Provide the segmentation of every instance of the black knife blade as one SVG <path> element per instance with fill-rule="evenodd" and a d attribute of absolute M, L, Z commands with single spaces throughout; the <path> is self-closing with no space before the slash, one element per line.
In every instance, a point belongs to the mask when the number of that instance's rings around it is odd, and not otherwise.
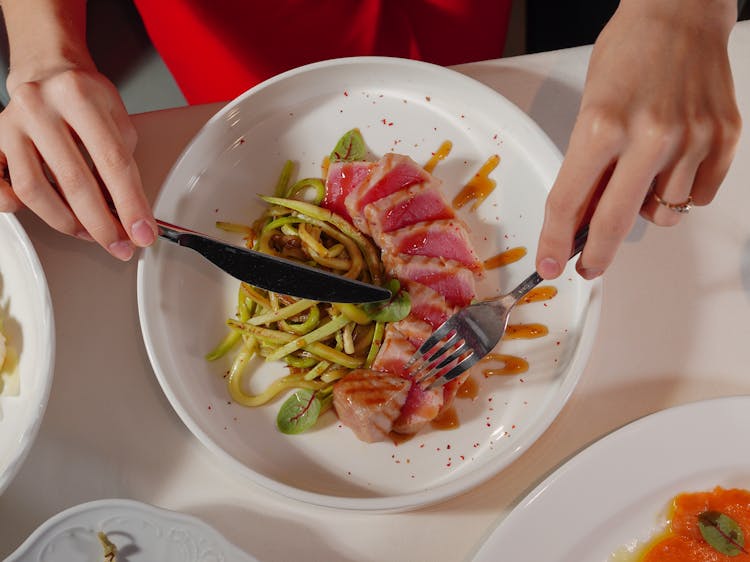
<path fill-rule="evenodd" d="M 234 246 L 194 231 L 162 221 L 157 220 L 160 236 L 177 244 L 194 250 L 223 270 L 238 279 L 254 286 L 271 291 L 296 297 L 326 302 L 361 303 L 382 301 L 391 298 L 391 293 L 387 289 L 337 275 L 287 259 L 269 255 L 245 248 Z"/>

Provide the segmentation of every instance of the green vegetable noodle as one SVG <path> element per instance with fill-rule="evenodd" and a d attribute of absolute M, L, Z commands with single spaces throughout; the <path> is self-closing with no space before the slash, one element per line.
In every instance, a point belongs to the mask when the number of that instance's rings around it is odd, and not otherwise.
<path fill-rule="evenodd" d="M 390 301 L 364 305 L 320 302 L 290 297 L 240 283 L 235 314 L 226 321 L 230 331 L 205 358 L 212 362 L 233 353 L 231 364 L 226 377 L 228 391 L 234 401 L 248 407 L 264 406 L 288 391 L 295 390 L 282 404 L 276 418 L 279 430 L 287 434 L 301 433 L 313 427 L 321 414 L 331 408 L 334 384 L 351 370 L 371 365 L 382 343 L 386 323 L 401 320 L 409 314 L 410 302 L 408 293 L 400 289 L 398 281 L 385 278 L 379 250 L 372 241 L 343 218 L 319 206 L 325 195 L 325 184 L 323 178 L 305 178 L 294 182 L 294 164 L 287 160 L 275 185 L 270 188 L 274 196 L 261 197 L 268 205 L 262 217 L 251 225 L 217 222 L 218 228 L 243 235 L 246 245 L 258 251 L 294 260 L 360 281 L 387 286 L 394 295 Z M 271 382 L 259 395 L 248 392 L 253 371 L 250 361 L 255 358 L 285 363 L 288 373 Z M 343 136 L 330 156 L 330 160 L 362 160 L 366 154 L 365 144 L 358 130 L 354 129 Z"/>

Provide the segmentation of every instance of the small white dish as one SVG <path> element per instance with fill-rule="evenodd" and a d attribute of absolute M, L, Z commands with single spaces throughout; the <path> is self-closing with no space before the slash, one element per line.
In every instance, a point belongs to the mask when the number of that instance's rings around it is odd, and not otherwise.
<path fill-rule="evenodd" d="M 231 402 L 223 378 L 230 360 L 207 363 L 203 356 L 226 334 L 226 321 L 234 312 L 238 282 L 186 250 L 160 243 L 140 256 L 138 275 L 138 303 L 144 341 L 157 378 L 173 407 L 190 430 L 218 457 L 259 484 L 293 499 L 336 508 L 371 511 L 395 511 L 420 507 L 460 494 L 495 475 L 528 448 L 555 418 L 573 390 L 589 356 L 597 324 L 600 304 L 600 283 L 586 283 L 569 268 L 556 284 L 559 294 L 551 301 L 518 308 L 512 322 L 540 322 L 549 327 L 550 335 L 542 339 L 506 341 L 502 352 L 527 357 L 532 367 L 523 377 L 481 379 L 477 399 L 456 401 L 460 427 L 449 432 L 427 428 L 408 442 L 364 444 L 328 412 L 315 431 L 295 436 L 281 435 L 274 423 L 280 402 L 251 410 Z M 425 164 L 444 141 L 452 141 L 452 151 L 435 169 L 449 199 L 496 153 L 502 159 L 491 176 L 499 185 L 475 213 L 463 208 L 458 214 L 469 223 L 473 243 L 483 260 L 512 247 L 526 246 L 527 257 L 505 268 L 490 271 L 478 290 L 483 297 L 514 286 L 531 272 L 546 197 L 561 163 L 560 152 L 529 117 L 493 90 L 455 71 L 421 62 L 383 58 L 351 58 L 318 63 L 285 73 L 248 91 L 216 114 L 193 139 L 166 179 L 155 206 L 157 217 L 226 238 L 214 225 L 219 220 L 250 224 L 263 212 L 257 194 L 271 194 L 285 160 L 297 162 L 297 177 L 320 176 L 322 161 L 345 131 L 358 127 L 375 156 L 394 150 Z M 285 372 L 282 364 L 255 362 L 256 377 L 264 382 Z"/>
<path fill-rule="evenodd" d="M 119 562 L 257 562 L 255 558 L 243 552 L 229 542 L 211 527 L 194 517 L 131 500 L 121 499 L 108 499 L 89 502 L 68 509 L 52 517 L 35 530 L 5 562 L 103 562 L 103 547 L 98 537 L 99 532 L 104 532 L 108 540 L 117 547 Z"/>
<path fill-rule="evenodd" d="M 55 347 L 55 331 L 52 306 L 49 291 L 43 270 L 33 246 L 23 228 L 13 214 L 3 213 L 0 217 L 0 313 L 3 319 L 3 331 L 7 340 L 7 345 L 18 358 L 11 379 L 3 379 L 7 384 L 0 393 L 0 494 L 5 490 L 20 468 L 29 451 L 36 436 L 46 408 L 53 378 Z"/>
<path fill-rule="evenodd" d="M 714 490 L 715 486 L 750 488 L 750 453 L 744 445 L 750 423 L 750 396 L 737 396 L 696 402 L 661 411 L 631 423 L 596 442 L 564 464 L 537 487 L 494 529 L 473 558 L 474 562 L 509 560 L 516 562 L 538 562 L 542 560 L 561 562 L 607 562 L 615 553 L 631 551 L 665 527 L 668 504 L 678 493 Z"/>

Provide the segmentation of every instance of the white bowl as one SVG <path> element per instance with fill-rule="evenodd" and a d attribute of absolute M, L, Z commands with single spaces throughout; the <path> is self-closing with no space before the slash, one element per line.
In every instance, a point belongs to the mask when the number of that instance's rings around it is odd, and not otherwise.
<path fill-rule="evenodd" d="M 527 357 L 532 366 L 527 376 L 483 379 L 478 399 L 457 401 L 460 427 L 452 431 L 425 430 L 407 443 L 363 443 L 329 414 L 316 430 L 297 436 L 282 435 L 274 426 L 279 403 L 249 410 L 230 401 L 223 376 L 229 364 L 225 361 L 206 363 L 204 356 L 226 332 L 226 319 L 232 315 L 238 283 L 192 251 L 164 242 L 141 254 L 138 275 L 139 317 L 148 354 L 164 392 L 186 425 L 217 457 L 265 487 L 295 499 L 329 507 L 368 511 L 400 511 L 438 502 L 468 490 L 498 473 L 534 442 L 556 417 L 578 381 L 593 344 L 600 303 L 600 284 L 584 282 L 571 268 L 555 284 L 560 291 L 553 301 L 520 307 L 513 322 L 542 322 L 550 328 L 548 338 L 503 343 L 506 353 Z M 384 58 L 353 58 L 315 64 L 283 74 L 251 90 L 221 110 L 194 138 L 168 176 L 154 208 L 159 218 L 219 236 L 215 220 L 250 223 L 263 212 L 257 194 L 270 194 L 286 158 L 298 161 L 300 178 L 320 174 L 321 161 L 347 129 L 358 126 L 374 155 L 396 150 L 424 163 L 444 140 L 453 142 L 452 153 L 435 168 L 435 175 L 443 179 L 449 200 L 491 155 L 498 154 L 502 160 L 492 175 L 499 186 L 475 213 L 461 208 L 481 260 L 514 246 L 527 246 L 527 257 L 505 269 L 490 271 L 478 291 L 482 297 L 510 289 L 535 269 L 533 259 L 546 197 L 561 162 L 559 151 L 531 119 L 495 91 L 457 72 L 424 63 Z M 285 372 L 281 363 L 253 363 L 257 378 L 266 381 Z"/>
<path fill-rule="evenodd" d="M 16 392 L 3 392 L 0 396 L 0 494 L 4 491 L 20 468 L 30 449 L 40 426 L 46 407 L 52 382 L 55 350 L 55 337 L 52 305 L 44 272 L 31 242 L 17 219 L 11 214 L 0 214 L 0 313 L 3 319 L 3 332 L 7 339 L 7 344 L 18 354 L 17 371 L 18 388 Z"/>

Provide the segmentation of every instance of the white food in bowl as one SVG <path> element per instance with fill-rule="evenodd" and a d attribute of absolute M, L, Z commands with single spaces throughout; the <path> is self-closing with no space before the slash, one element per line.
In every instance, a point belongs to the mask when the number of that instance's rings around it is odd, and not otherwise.
<path fill-rule="evenodd" d="M 44 273 L 34 247 L 17 219 L 11 214 L 0 214 L 0 239 L 2 246 L 0 253 L 0 313 L 2 317 L 2 333 L 6 339 L 7 357 L 13 363 L 3 376 L 4 389 L 0 396 L 0 494 L 4 491 L 20 468 L 30 449 L 38 431 L 47 404 L 53 376 L 55 341 L 53 313 L 49 291 Z"/>

